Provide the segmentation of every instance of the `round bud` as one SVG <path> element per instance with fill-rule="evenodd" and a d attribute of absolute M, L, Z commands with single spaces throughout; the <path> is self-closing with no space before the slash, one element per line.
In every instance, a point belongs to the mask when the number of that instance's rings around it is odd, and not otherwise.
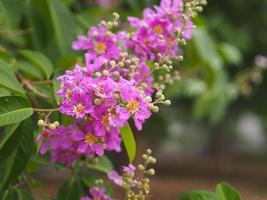
<path fill-rule="evenodd" d="M 146 95 L 145 100 L 150 103 L 151 101 L 152 103 L 152 98 L 149 96 L 147 96 Z"/>
<path fill-rule="evenodd" d="M 95 106 L 96 105 L 100 105 L 102 102 L 102 100 L 98 98 L 97 97 L 94 101 Z"/>
<path fill-rule="evenodd" d="M 55 121 L 54 123 L 57 128 L 59 125 L 60 125 L 58 121 Z"/>
<path fill-rule="evenodd" d="M 122 62 L 120 62 L 118 63 L 119 67 L 124 67 L 124 63 Z"/>
<path fill-rule="evenodd" d="M 171 101 L 169 100 L 165 100 L 164 103 L 164 105 L 168 105 L 167 106 L 171 105 Z"/>
<path fill-rule="evenodd" d="M 110 64 L 112 67 L 116 65 L 116 63 L 113 59 L 112 61 L 111 59 Z"/>
<path fill-rule="evenodd" d="M 53 130 L 57 128 L 55 124 L 53 123 L 51 124 L 49 124 L 49 128 Z"/>
<path fill-rule="evenodd" d="M 146 172 L 150 175 L 153 176 L 155 174 L 155 170 L 152 168 L 151 168 Z"/>
<path fill-rule="evenodd" d="M 147 149 L 146 152 L 147 154 L 151 154 L 152 152 L 152 150 L 151 149 Z"/>
<path fill-rule="evenodd" d="M 107 70 L 103 70 L 102 73 L 105 77 L 106 76 L 109 74 L 109 71 Z"/>
<path fill-rule="evenodd" d="M 114 96 L 115 99 L 118 100 L 120 99 L 120 95 L 116 93 Z"/>
<path fill-rule="evenodd" d="M 143 154 L 142 157 L 144 160 L 147 160 L 148 156 L 145 154 Z"/>
<path fill-rule="evenodd" d="M 118 78 L 120 75 L 121 74 L 117 71 L 115 71 L 111 74 L 115 77 Z"/>
<path fill-rule="evenodd" d="M 44 126 L 45 124 L 44 120 L 40 119 L 40 121 L 39 119 L 37 123 L 38 125 L 39 126 Z"/>
<path fill-rule="evenodd" d="M 94 76 L 96 77 L 100 77 L 101 75 L 101 73 L 99 72 L 95 72 Z"/>
<path fill-rule="evenodd" d="M 143 170 L 145 169 L 144 165 L 140 164 L 138 165 L 138 169 L 142 171 Z"/>

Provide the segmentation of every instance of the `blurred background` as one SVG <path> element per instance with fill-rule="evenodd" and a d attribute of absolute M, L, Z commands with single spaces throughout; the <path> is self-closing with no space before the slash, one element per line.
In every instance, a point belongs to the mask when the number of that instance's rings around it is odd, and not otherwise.
<path fill-rule="evenodd" d="M 267 61 L 267 0 L 209 0 L 203 12 L 195 21 L 197 26 L 192 39 L 183 50 L 185 60 L 175 67 L 181 72 L 181 80 L 174 83 L 166 90 L 166 96 L 172 100 L 172 106 L 168 107 L 162 106 L 159 113 L 155 114 L 146 124 L 142 133 L 137 133 L 138 152 L 137 159 L 147 147 L 152 148 L 158 160 L 156 168 L 157 173 L 152 183 L 152 199 L 176 199 L 180 193 L 197 189 L 201 190 L 205 189 L 213 190 L 217 182 L 226 181 L 234 185 L 241 193 L 245 199 L 267 199 L 267 81 L 266 77 Z M 91 25 L 95 25 L 102 19 L 109 19 L 112 12 L 117 11 L 125 22 L 127 16 L 141 16 L 143 9 L 159 3 L 157 0 L 10 0 L 0 0 L 0 56 L 8 60 L 20 49 L 26 48 L 40 51 L 48 55 L 55 65 L 59 67 L 69 68 L 78 60 L 80 55 L 69 50 L 71 43 L 78 34 L 85 33 Z M 53 195 L 65 176 L 63 172 L 46 172 L 44 168 L 42 173 L 37 175 L 48 183 L 44 190 Z M 127 161 L 122 157 L 110 154 L 119 164 Z M 49 88 L 38 88 L 49 95 Z M 16 66 L 27 73 L 23 67 L 23 62 Z"/>

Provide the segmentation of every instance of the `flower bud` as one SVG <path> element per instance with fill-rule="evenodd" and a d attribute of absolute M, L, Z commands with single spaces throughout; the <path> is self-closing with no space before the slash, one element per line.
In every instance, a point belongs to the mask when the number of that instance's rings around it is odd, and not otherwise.
<path fill-rule="evenodd" d="M 51 124 L 49 124 L 49 128 L 53 130 L 57 128 L 55 124 L 53 123 Z"/>
<path fill-rule="evenodd" d="M 52 124 L 55 124 L 56 128 L 57 127 L 60 125 L 58 121 L 56 121 Z"/>
<path fill-rule="evenodd" d="M 116 65 L 116 63 L 113 59 L 112 61 L 111 59 L 110 64 L 112 67 Z"/>
<path fill-rule="evenodd" d="M 171 101 L 170 100 L 166 100 L 163 102 L 165 106 L 166 104 L 167 106 L 171 105 Z"/>
<path fill-rule="evenodd" d="M 146 172 L 150 175 L 153 176 L 155 174 L 155 170 L 152 168 L 151 168 Z"/>
<path fill-rule="evenodd" d="M 147 154 L 151 154 L 152 152 L 152 150 L 151 149 L 147 149 L 146 152 Z"/>
<path fill-rule="evenodd" d="M 124 63 L 122 62 L 120 62 L 118 63 L 119 67 L 124 67 Z"/>
<path fill-rule="evenodd" d="M 38 120 L 38 124 L 37 122 L 38 126 L 44 126 L 45 124 L 44 120 L 43 121 L 42 119 Z"/>
<path fill-rule="evenodd" d="M 152 98 L 150 96 L 146 96 L 145 99 L 148 103 L 152 102 Z"/>
<path fill-rule="evenodd" d="M 94 76 L 96 77 L 100 77 L 101 75 L 101 73 L 99 72 L 95 72 Z"/>
<path fill-rule="evenodd" d="M 144 160 L 147 160 L 148 156 L 145 154 L 143 154 L 142 157 Z"/>
<path fill-rule="evenodd" d="M 152 103 L 149 107 L 151 111 L 157 113 L 159 111 L 159 107 L 158 106 L 154 106 Z"/>
<path fill-rule="evenodd" d="M 106 76 L 109 74 L 109 71 L 107 70 L 103 70 L 102 73 L 105 77 Z"/>
<path fill-rule="evenodd" d="M 144 165 L 140 164 L 138 165 L 138 169 L 142 171 L 143 170 L 145 169 Z"/>
<path fill-rule="evenodd" d="M 97 97 L 94 101 L 95 106 L 96 105 L 100 105 L 102 102 L 102 100 L 98 98 Z"/>

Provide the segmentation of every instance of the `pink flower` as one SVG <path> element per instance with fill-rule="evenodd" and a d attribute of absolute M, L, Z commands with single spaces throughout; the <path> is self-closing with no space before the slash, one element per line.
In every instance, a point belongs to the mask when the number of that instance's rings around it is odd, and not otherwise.
<path fill-rule="evenodd" d="M 123 182 L 123 180 L 121 176 L 115 171 L 112 171 L 108 173 L 108 178 L 113 181 L 116 185 L 122 186 Z"/>
<path fill-rule="evenodd" d="M 81 200 L 111 200 L 113 199 L 104 193 L 106 192 L 105 188 L 92 187 L 89 191 L 90 193 L 90 198 L 89 196 L 83 197 L 82 196 Z"/>
<path fill-rule="evenodd" d="M 105 58 L 110 59 L 114 59 L 118 57 L 120 53 L 119 45 L 118 40 L 120 39 L 120 35 L 118 35 L 108 32 L 108 31 L 104 26 L 100 25 L 97 27 L 91 27 L 87 34 L 87 36 L 82 35 L 78 36 L 77 40 L 73 42 L 72 47 L 75 50 L 86 50 L 88 54 L 89 54 L 94 57 L 102 56 Z"/>
<path fill-rule="evenodd" d="M 192 34 L 193 23 L 189 20 L 185 21 L 180 12 L 180 9 L 182 4 L 182 0 L 162 0 L 160 6 L 156 6 L 152 9 L 148 8 L 144 10 L 142 20 L 134 17 L 129 17 L 128 20 L 131 26 L 135 28 L 136 30 L 133 36 L 129 38 L 126 42 L 126 47 L 129 49 L 134 51 L 135 55 L 143 61 L 148 61 L 158 60 L 158 53 L 168 58 L 176 56 L 179 52 L 177 37 L 177 30 L 181 30 L 182 37 L 186 39 L 190 39 Z"/>

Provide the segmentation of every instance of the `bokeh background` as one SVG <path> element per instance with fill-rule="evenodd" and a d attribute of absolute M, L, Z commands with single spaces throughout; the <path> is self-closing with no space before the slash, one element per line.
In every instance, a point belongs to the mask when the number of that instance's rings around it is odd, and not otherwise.
<path fill-rule="evenodd" d="M 267 199 L 267 82 L 265 70 L 267 67 L 267 25 L 267 0 L 209 0 L 202 14 L 195 21 L 197 27 L 194 32 L 192 40 L 182 50 L 184 54 L 184 60 L 175 67 L 180 71 L 181 79 L 169 86 L 165 95 L 172 100 L 172 106 L 164 107 L 147 122 L 143 131 L 136 134 L 139 158 L 147 147 L 152 148 L 158 160 L 156 168 L 157 174 L 152 182 L 152 199 L 159 200 L 175 199 L 183 192 L 199 189 L 214 190 L 215 185 L 220 181 L 227 181 L 236 187 L 241 193 L 244 198 L 250 200 Z M 46 0 L 0 0 L 0 54 L 2 58 L 8 58 L 6 48 L 10 52 L 25 48 L 37 50 L 42 52 L 49 56 L 57 66 L 68 68 L 72 66 L 79 56 L 70 50 L 71 43 L 78 34 L 85 33 L 91 25 L 95 25 L 102 19 L 109 19 L 113 11 L 119 12 L 123 21 L 129 16 L 141 16 L 143 9 L 159 3 L 159 0 L 52 0 L 54 7 L 49 8 Z M 59 186 L 65 179 L 65 172 L 53 171 L 43 168 L 35 175 L 47 183 L 40 189 L 54 195 Z M 127 161 L 124 156 L 111 154 L 116 166 Z M 39 87 L 41 91 L 49 93 L 48 89 Z M 21 63 L 17 67 L 21 70 L 25 69 Z M 63 38 L 57 38 L 59 33 Z"/>

